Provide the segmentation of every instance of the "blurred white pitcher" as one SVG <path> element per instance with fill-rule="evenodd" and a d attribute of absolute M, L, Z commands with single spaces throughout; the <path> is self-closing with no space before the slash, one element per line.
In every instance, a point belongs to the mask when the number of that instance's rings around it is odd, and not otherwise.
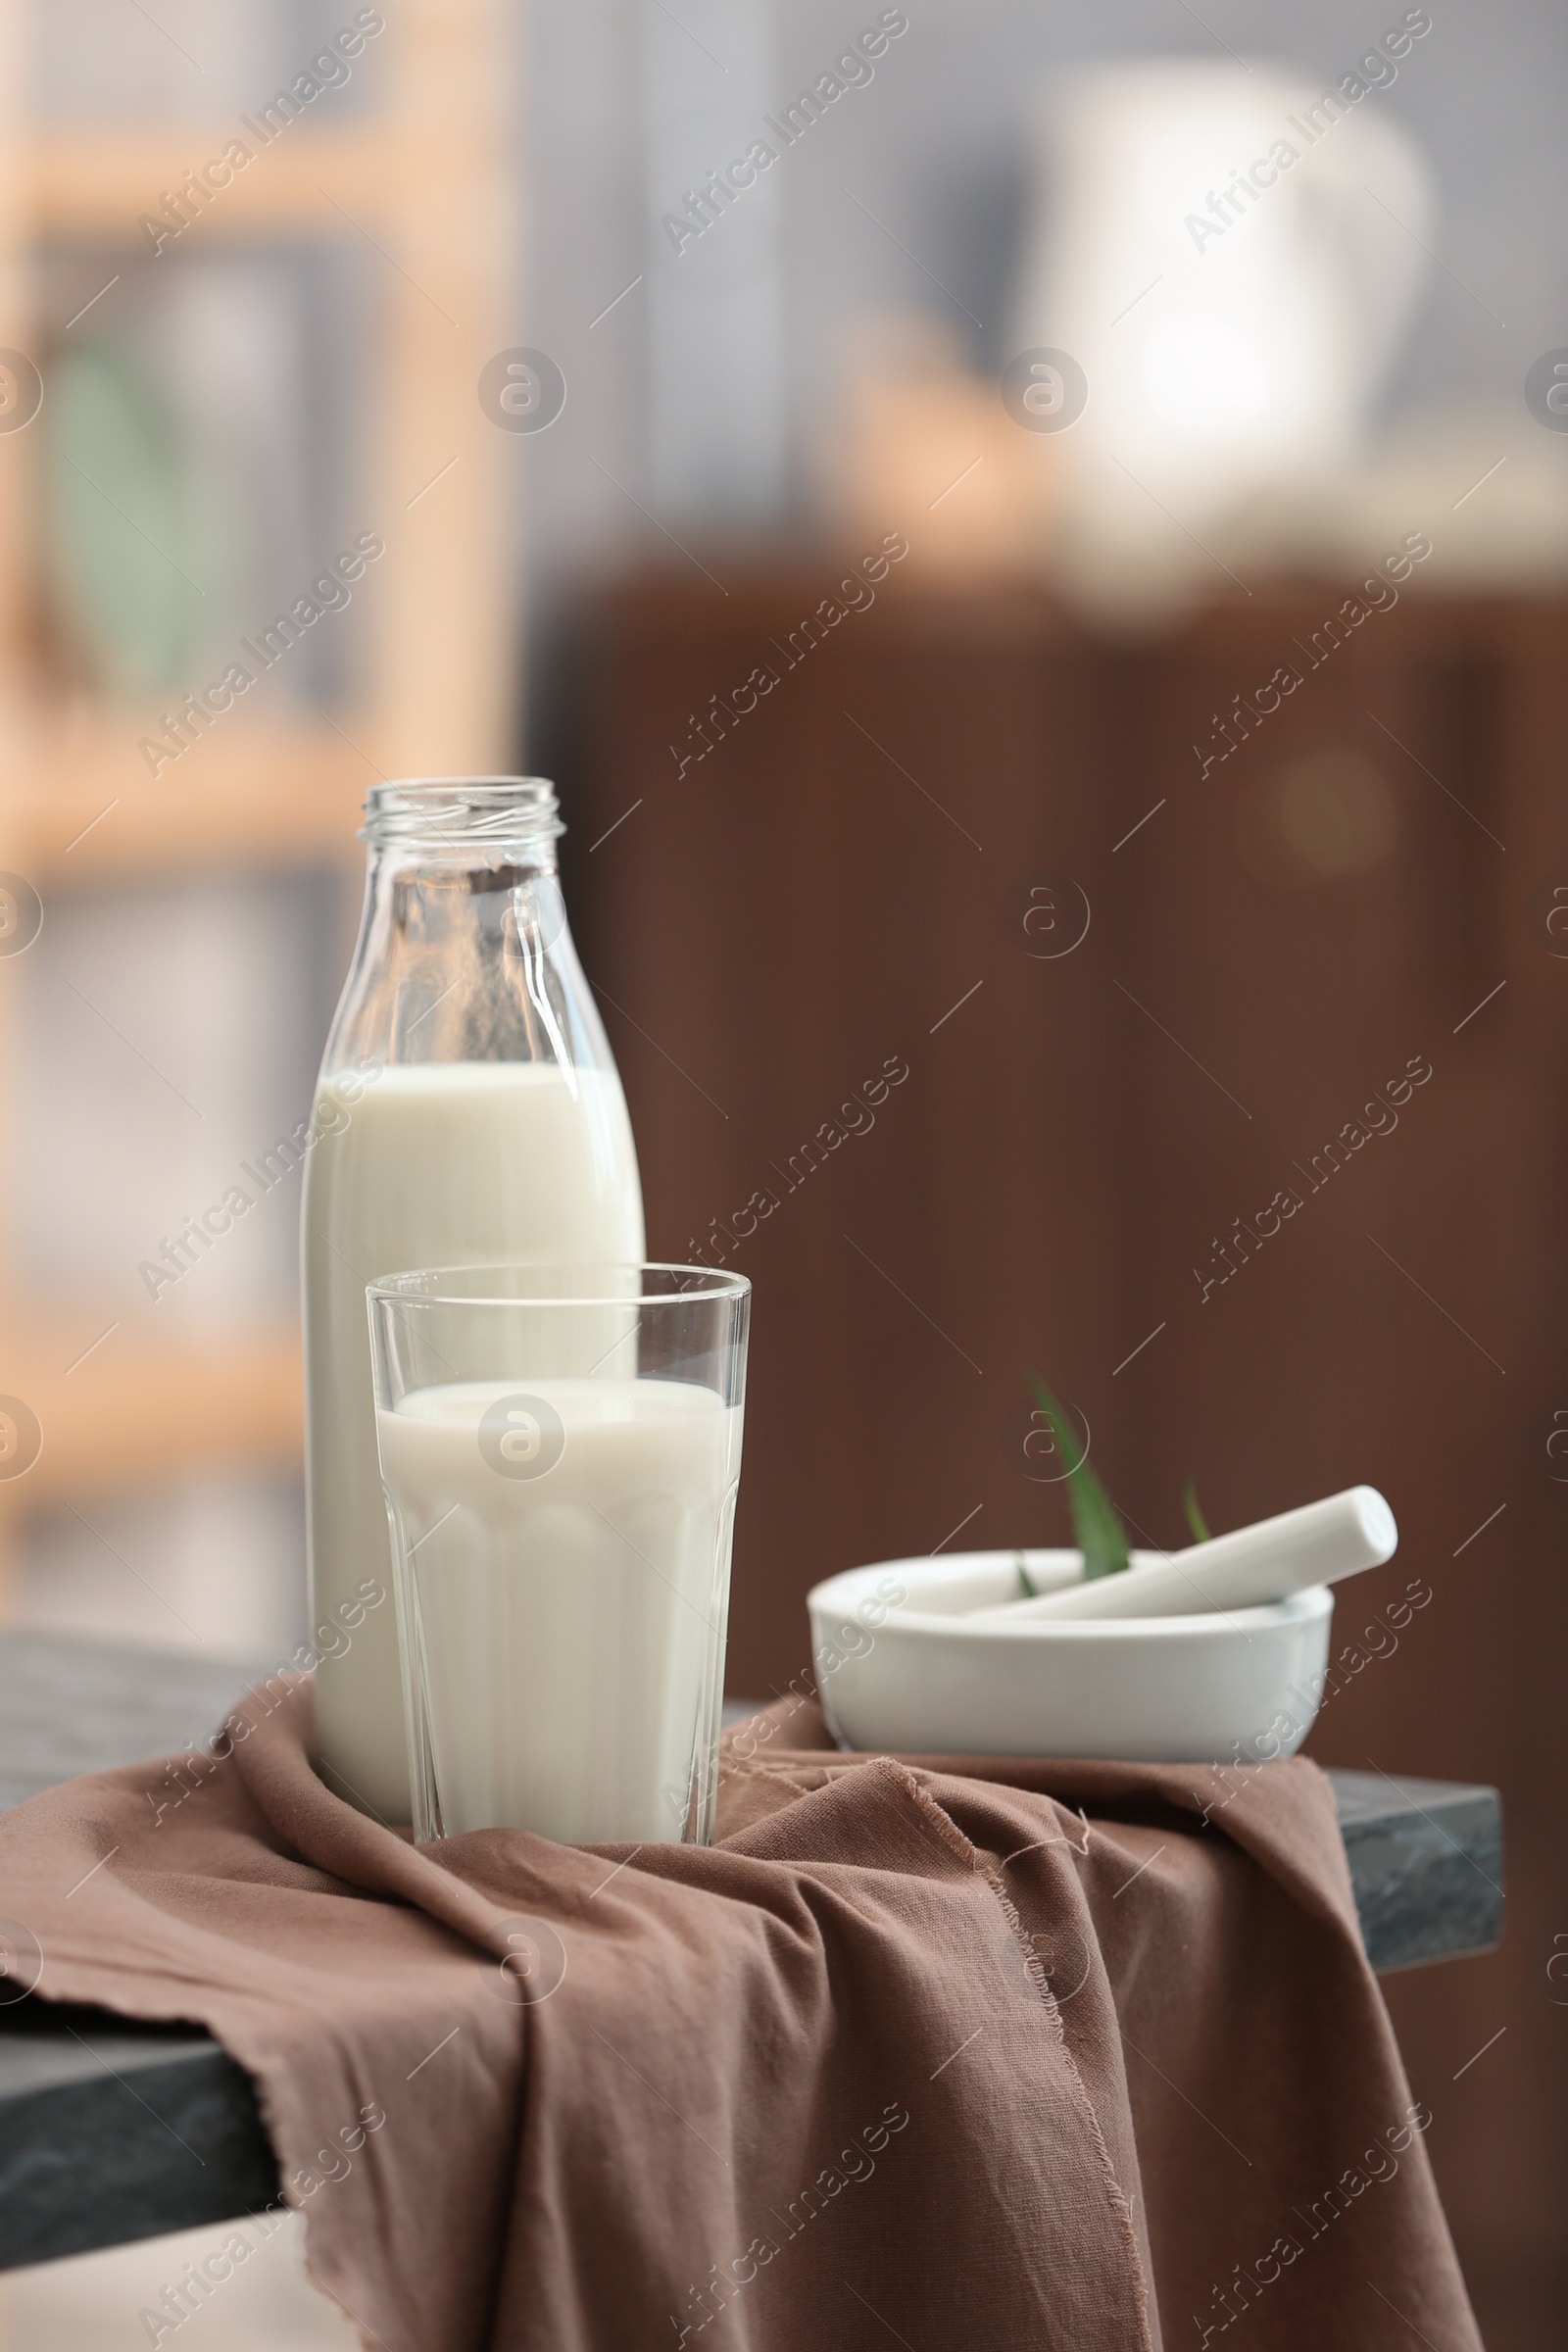
<path fill-rule="evenodd" d="M 1088 375 L 1088 403 L 1060 443 L 1075 553 L 1108 590 L 1148 595 L 1196 566 L 1219 577 L 1180 526 L 1205 537 L 1262 494 L 1332 473 L 1353 456 L 1423 280 L 1433 209 L 1430 176 L 1414 144 L 1387 114 L 1380 93 L 1399 68 L 1380 50 L 1328 85 L 1271 68 L 1157 61 L 1091 70 L 1056 87 L 1039 118 L 1036 223 L 1027 251 L 1011 348 L 1065 350 Z"/>

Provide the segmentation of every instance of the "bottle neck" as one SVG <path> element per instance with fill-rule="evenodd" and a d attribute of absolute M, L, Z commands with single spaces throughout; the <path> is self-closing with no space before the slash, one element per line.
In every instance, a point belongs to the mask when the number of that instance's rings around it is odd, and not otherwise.
<path fill-rule="evenodd" d="M 554 935 L 560 902 L 555 845 L 563 830 L 553 786 L 546 779 L 478 777 L 401 780 L 371 789 L 360 837 L 368 844 L 368 905 L 384 906 L 394 932 L 453 933 L 470 925 L 479 930 L 502 919 L 506 894 L 518 894 L 510 918 L 514 929 L 519 918 Z"/>
<path fill-rule="evenodd" d="M 434 842 L 424 836 L 388 843 L 368 842 L 368 889 L 371 898 L 396 895 L 404 904 L 415 891 L 441 894 L 447 906 L 464 897 L 480 901 L 534 886 L 560 890 L 554 845 L 511 838 L 486 845 Z"/>
<path fill-rule="evenodd" d="M 359 945 L 328 1048 L 328 1068 L 360 1061 L 544 1060 L 595 1064 L 610 1058 L 572 952 L 556 868 L 555 844 L 562 830 L 553 789 L 541 779 L 479 778 L 396 783 L 375 788 L 367 805 L 368 890 Z"/>

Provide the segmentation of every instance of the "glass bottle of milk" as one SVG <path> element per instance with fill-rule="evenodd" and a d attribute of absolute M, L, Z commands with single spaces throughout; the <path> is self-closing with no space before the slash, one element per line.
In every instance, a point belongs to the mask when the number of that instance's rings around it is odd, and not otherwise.
<path fill-rule="evenodd" d="M 641 1189 L 629 1118 L 609 1045 L 571 944 L 556 869 L 557 799 L 547 781 L 486 778 L 389 783 L 371 790 L 367 804 L 368 884 L 359 943 L 322 1059 L 303 1206 L 312 1627 L 319 1628 L 316 1698 L 319 1760 L 332 1787 L 390 1823 L 408 1823 L 411 1807 L 386 1505 L 377 1459 L 366 1283 L 396 1271 L 478 1263 L 641 1262 L 645 1250 Z"/>

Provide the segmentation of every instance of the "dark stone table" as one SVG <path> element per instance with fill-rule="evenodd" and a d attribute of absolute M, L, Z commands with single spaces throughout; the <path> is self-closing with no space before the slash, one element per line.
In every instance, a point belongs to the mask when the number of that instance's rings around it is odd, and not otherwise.
<path fill-rule="evenodd" d="M 145 2025 L 27 1998 L 0 2006 L 0 2270 L 226 2219 L 278 2203 L 278 2174 L 249 2078 L 200 2028 Z M 0 1810 L 70 1777 L 204 1741 L 242 1690 L 270 1667 L 129 1650 L 28 1635 L 0 1636 Z M 1366 1950 L 1380 1972 L 1479 1951 L 1498 1941 L 1502 1915 L 1501 1811 L 1496 1789 L 1334 1769 L 1333 1781 Z"/>

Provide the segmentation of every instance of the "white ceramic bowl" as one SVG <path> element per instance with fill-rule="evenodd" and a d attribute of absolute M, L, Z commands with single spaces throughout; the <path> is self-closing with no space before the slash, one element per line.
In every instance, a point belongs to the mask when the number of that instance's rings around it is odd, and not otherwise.
<path fill-rule="evenodd" d="M 1294 1752 L 1310 1729 L 1327 1655 L 1334 1593 L 1326 1585 L 1300 1591 L 1285 1601 L 1229 1612 L 1142 1619 L 979 1622 L 962 1612 L 1020 1596 L 1017 1550 L 892 1560 L 848 1571 L 815 1587 L 808 1596 L 816 1679 L 830 1729 L 842 1745 L 859 1750 L 1212 1762 L 1258 1761 Z M 1036 1589 L 1053 1590 L 1079 1581 L 1082 1561 L 1075 1550 L 1023 1551 Z M 1133 1553 L 1134 1565 L 1162 1555 Z"/>

